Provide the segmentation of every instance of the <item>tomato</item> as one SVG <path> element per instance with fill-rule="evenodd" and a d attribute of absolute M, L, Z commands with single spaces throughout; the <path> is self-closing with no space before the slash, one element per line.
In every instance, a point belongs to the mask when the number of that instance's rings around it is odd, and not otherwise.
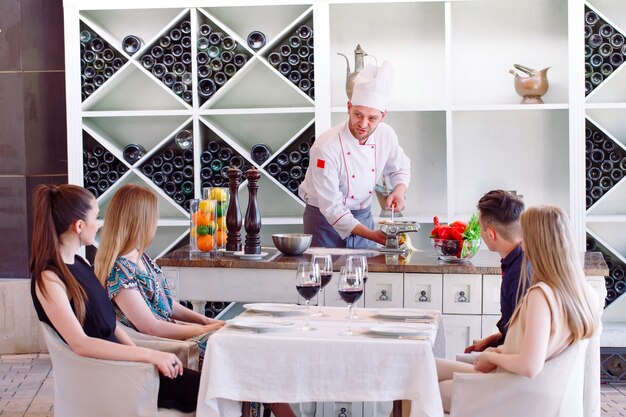
<path fill-rule="evenodd" d="M 459 231 L 462 235 L 464 233 L 467 228 L 467 224 L 464 222 L 460 221 L 456 221 L 452 223 L 451 222 L 450 226 L 455 229 Z"/>
<path fill-rule="evenodd" d="M 438 227 L 438 238 L 448 240 L 446 239 L 450 239 L 451 227 L 448 225 L 443 225 Z"/>
<path fill-rule="evenodd" d="M 451 227 L 450 230 L 449 239 L 460 241 L 464 240 L 463 239 L 463 235 L 457 228 L 453 227 Z"/>

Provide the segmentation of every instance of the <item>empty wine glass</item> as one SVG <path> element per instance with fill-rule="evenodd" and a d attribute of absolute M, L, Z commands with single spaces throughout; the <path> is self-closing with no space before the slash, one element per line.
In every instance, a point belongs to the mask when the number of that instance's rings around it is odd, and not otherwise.
<path fill-rule="evenodd" d="M 348 311 L 349 323 L 347 331 L 340 334 L 344 336 L 352 336 L 357 334 L 351 331 L 352 313 L 353 304 L 362 296 L 364 290 L 361 267 L 353 263 L 344 267 L 341 272 L 338 287 L 339 296 L 347 303 L 349 307 Z"/>
<path fill-rule="evenodd" d="M 330 254 L 325 254 L 321 255 L 313 255 L 311 262 L 314 264 L 318 265 L 321 281 L 321 285 L 319 294 L 318 299 L 318 311 L 313 316 L 319 317 L 323 316 L 322 309 L 322 303 L 321 301 L 324 287 L 331 281 L 333 272 L 332 271 L 332 258 Z"/>
<path fill-rule="evenodd" d="M 346 261 L 346 268 L 360 267 L 362 272 L 363 285 L 365 286 L 367 280 L 368 274 L 368 265 L 366 256 L 360 255 L 354 255 L 348 257 Z M 355 305 L 353 309 L 353 319 L 361 319 L 357 314 L 357 305 Z"/>
<path fill-rule="evenodd" d="M 306 301 L 306 309 L 307 316 L 305 325 L 300 329 L 306 331 L 314 329 L 309 324 L 309 303 L 311 299 L 317 295 L 321 287 L 321 281 L 318 264 L 307 262 L 302 262 L 298 264 L 296 276 L 296 288 L 298 292 Z"/>

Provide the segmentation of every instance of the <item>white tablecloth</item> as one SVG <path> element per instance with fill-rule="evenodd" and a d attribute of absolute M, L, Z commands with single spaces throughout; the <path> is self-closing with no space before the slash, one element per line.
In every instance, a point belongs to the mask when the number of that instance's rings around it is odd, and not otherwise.
<path fill-rule="evenodd" d="M 368 332 L 368 328 L 382 323 L 367 309 L 357 309 L 361 320 L 353 320 L 352 327 L 360 335 L 349 337 L 339 335 L 347 329 L 347 308 L 324 307 L 325 317 L 309 319 L 315 330 L 303 331 L 296 328 L 258 333 L 228 326 L 209 337 L 203 368 L 197 413 L 197 417 L 241 417 L 241 401 L 266 402 L 270 403 L 389 401 L 401 399 L 412 400 L 411 417 L 439 417 L 443 415 L 437 379 L 433 348 L 439 357 L 444 355 L 445 343 L 440 314 L 433 324 L 411 323 L 411 325 L 429 330 L 427 340 L 378 337 Z M 292 321 L 301 326 L 305 318 L 303 314 L 276 317 L 271 320 Z"/>

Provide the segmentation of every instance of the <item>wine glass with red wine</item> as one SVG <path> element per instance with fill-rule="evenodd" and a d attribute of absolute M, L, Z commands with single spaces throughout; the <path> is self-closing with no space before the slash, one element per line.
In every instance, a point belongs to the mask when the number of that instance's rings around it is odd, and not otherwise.
<path fill-rule="evenodd" d="M 362 272 L 363 284 L 364 285 L 366 284 L 368 276 L 368 265 L 366 256 L 360 255 L 351 255 L 346 260 L 346 264 L 347 268 L 360 267 Z M 353 312 L 353 319 L 358 319 L 362 318 L 357 315 L 357 305 L 354 305 Z"/>
<path fill-rule="evenodd" d="M 319 295 L 318 300 L 318 309 L 317 313 L 313 314 L 314 317 L 320 317 L 325 315 L 322 312 L 322 303 L 321 301 L 324 287 L 331 281 L 333 273 L 332 268 L 332 258 L 330 254 L 324 254 L 322 255 L 313 255 L 311 262 L 319 267 L 321 282 L 321 286 Z"/>
<path fill-rule="evenodd" d="M 338 287 L 339 296 L 349 305 L 348 313 L 349 323 L 347 331 L 341 334 L 345 336 L 352 336 L 356 334 L 351 330 L 352 314 L 352 308 L 354 304 L 362 295 L 364 290 L 364 286 L 362 272 L 362 268 L 353 264 L 347 264 L 343 270 L 339 280 Z"/>
<path fill-rule="evenodd" d="M 307 317 L 306 322 L 302 329 L 306 331 L 314 329 L 309 324 L 309 306 L 310 300 L 316 296 L 319 292 L 321 287 L 321 279 L 319 269 L 319 265 L 311 262 L 302 262 L 298 264 L 296 279 L 296 288 L 299 294 L 305 299 L 306 303 Z"/>

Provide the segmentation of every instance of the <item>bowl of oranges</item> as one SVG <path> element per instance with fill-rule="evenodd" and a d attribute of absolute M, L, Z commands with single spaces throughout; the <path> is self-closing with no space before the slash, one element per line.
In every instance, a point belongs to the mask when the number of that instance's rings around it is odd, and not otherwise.
<path fill-rule="evenodd" d="M 227 234 L 226 221 L 226 214 L 228 206 L 228 188 L 209 187 L 203 189 L 203 199 L 199 200 L 192 200 L 190 208 L 190 243 L 192 252 L 210 252 L 225 248 Z"/>

